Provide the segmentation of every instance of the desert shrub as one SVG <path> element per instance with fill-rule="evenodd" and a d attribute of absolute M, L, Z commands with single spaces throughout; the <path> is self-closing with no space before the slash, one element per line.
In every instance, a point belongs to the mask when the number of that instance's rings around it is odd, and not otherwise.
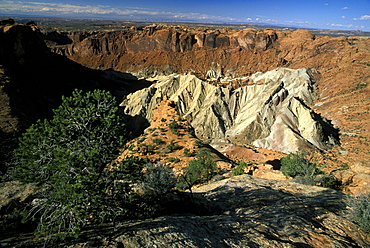
<path fill-rule="evenodd" d="M 0 178 L 0 182 L 12 180 L 11 176 L 11 172 L 14 168 L 14 150 L 17 146 L 17 140 L 16 136 L 11 134 L 7 134 L 0 130 Z"/>
<path fill-rule="evenodd" d="M 162 144 L 165 142 L 163 140 L 159 138 L 156 138 L 151 140 L 154 142 L 152 143 L 159 144 L 157 145 Z"/>
<path fill-rule="evenodd" d="M 138 208 L 136 210 L 140 215 L 142 217 L 151 217 L 162 211 L 167 208 L 168 204 L 174 207 L 170 204 L 171 198 L 166 197 L 171 193 L 173 188 L 175 187 L 176 179 L 173 172 L 170 168 L 166 167 L 159 163 L 158 164 L 154 164 L 148 163 L 143 171 L 145 171 L 141 185 L 144 193 L 141 195 Z"/>
<path fill-rule="evenodd" d="M 194 128 L 193 128 L 189 126 L 190 127 L 187 127 L 183 130 L 189 133 L 189 135 L 194 136 L 195 136 Z"/>
<path fill-rule="evenodd" d="M 348 199 L 347 203 L 350 208 L 349 213 L 350 219 L 356 223 L 357 223 L 360 228 L 365 232 L 370 234 L 370 193 L 366 193 L 368 194 L 361 194 L 357 196 L 352 196 Z"/>
<path fill-rule="evenodd" d="M 244 170 L 250 166 L 250 165 L 246 163 L 243 161 L 239 161 L 238 165 L 234 168 L 232 170 L 232 174 L 231 172 L 232 176 L 234 176 L 241 175 L 245 173 Z"/>
<path fill-rule="evenodd" d="M 173 162 L 176 163 L 182 161 L 178 158 L 171 157 L 169 158 L 168 159 L 169 162 Z"/>
<path fill-rule="evenodd" d="M 176 145 L 172 139 L 170 142 L 166 147 L 169 152 L 173 152 L 173 151 L 182 149 L 182 146 L 181 146 L 177 144 Z"/>
<path fill-rule="evenodd" d="M 155 150 L 155 146 L 151 144 L 140 144 L 138 150 L 139 152 L 144 154 L 145 155 L 149 154 L 153 154 Z"/>
<path fill-rule="evenodd" d="M 348 163 L 343 163 L 342 165 L 341 163 L 339 170 L 348 170 L 349 168 L 349 167 Z"/>
<path fill-rule="evenodd" d="M 169 125 L 169 127 L 172 133 L 176 135 L 180 135 L 180 132 L 178 130 L 181 126 L 179 125 L 177 121 L 173 120 L 172 121 Z"/>
<path fill-rule="evenodd" d="M 205 147 L 205 144 L 200 140 L 196 140 L 194 144 L 196 147 L 200 148 Z"/>
<path fill-rule="evenodd" d="M 171 191 L 175 186 L 175 184 L 176 180 L 173 172 L 171 168 L 166 167 L 160 164 L 152 165 L 154 164 L 148 164 L 145 168 L 145 172 L 143 176 L 143 185 L 145 189 L 153 195 L 160 196 L 161 196 Z"/>
<path fill-rule="evenodd" d="M 131 144 L 126 148 L 130 151 L 133 151 L 135 147 L 135 144 Z"/>
<path fill-rule="evenodd" d="M 19 160 L 19 164 L 15 170 L 14 177 L 24 183 L 34 183 L 43 189 L 38 200 L 32 205 L 27 217 L 38 221 L 38 229 L 39 233 L 57 234 L 61 236 L 72 235 L 78 235 L 82 227 L 89 223 L 110 221 L 117 216 L 125 214 L 127 210 L 125 206 L 131 201 L 130 186 L 134 176 L 139 173 L 136 159 L 131 159 L 107 170 L 107 166 L 115 158 L 125 139 L 125 125 L 122 118 L 117 114 L 118 106 L 113 96 L 108 92 L 97 90 L 85 93 L 79 90 L 75 90 L 70 97 L 64 97 L 61 106 L 54 111 L 54 117 L 50 120 L 39 121 L 26 130 L 20 140 L 16 155 Z"/>
<path fill-rule="evenodd" d="M 291 177 L 297 182 L 308 185 L 317 185 L 330 188 L 336 188 L 340 187 L 340 182 L 331 174 L 326 173 L 321 170 L 322 165 L 317 164 L 311 161 L 309 158 L 311 155 L 306 151 L 303 151 L 290 154 L 288 156 L 281 159 L 281 170 L 284 175 Z"/>
<path fill-rule="evenodd" d="M 297 176 L 309 178 L 313 178 L 320 172 L 315 163 L 313 163 L 307 158 L 309 154 L 306 150 L 301 152 L 293 153 L 288 155 L 288 156 L 281 159 L 281 170 L 284 175 L 295 178 Z"/>
<path fill-rule="evenodd" d="M 161 133 L 168 131 L 164 128 L 160 127 L 158 128 L 160 132 L 163 132 Z"/>
<path fill-rule="evenodd" d="M 192 157 L 196 155 L 195 154 L 194 152 L 190 152 L 190 149 L 186 148 L 185 148 L 183 152 L 184 152 L 184 156 L 188 157 Z"/>
<path fill-rule="evenodd" d="M 180 190 L 184 190 L 189 189 L 191 193 L 192 186 L 209 181 L 217 172 L 217 165 L 212 159 L 209 153 L 205 151 L 201 151 L 198 155 L 197 159 L 189 161 L 188 167 L 184 168 L 183 174 L 180 178 L 176 186 Z"/>

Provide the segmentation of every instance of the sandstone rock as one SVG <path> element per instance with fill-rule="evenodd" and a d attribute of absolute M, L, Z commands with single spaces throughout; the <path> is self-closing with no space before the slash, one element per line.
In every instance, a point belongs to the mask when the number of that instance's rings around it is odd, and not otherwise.
<path fill-rule="evenodd" d="M 231 88 L 215 86 L 199 79 L 193 75 L 172 75 L 147 88 L 129 95 L 122 104 L 125 114 L 133 116 L 140 115 L 151 121 L 151 111 L 165 98 L 172 99 L 176 103 L 176 107 L 180 115 L 187 119 L 195 130 L 197 137 L 208 142 L 215 143 L 227 140 L 235 144 L 251 144 L 255 146 L 288 153 L 303 149 L 309 149 L 314 148 L 325 149 L 327 145 L 335 143 L 335 130 L 326 123 L 308 106 L 312 104 L 315 97 L 314 81 L 309 75 L 315 72 L 307 69 L 294 70 L 285 68 L 281 68 L 269 72 L 253 74 L 250 78 L 255 84 L 242 87 L 235 90 Z"/>
<path fill-rule="evenodd" d="M 104 226 L 85 232 L 79 241 L 68 247 L 202 247 L 273 247 L 277 248 L 296 247 L 337 247 L 341 248 L 354 247 L 370 247 L 370 236 L 365 234 L 353 223 L 347 219 L 345 202 L 348 196 L 336 191 L 318 187 L 301 185 L 290 181 L 277 181 L 258 178 L 247 175 L 243 175 L 219 181 L 194 189 L 194 193 L 207 199 L 207 207 L 213 211 L 205 215 L 186 214 L 168 215 L 146 220 L 121 222 L 114 227 Z"/>
<path fill-rule="evenodd" d="M 370 174 L 366 173 L 357 173 L 356 175 L 355 173 L 351 179 L 351 184 L 349 188 L 348 186 L 348 190 L 353 194 L 357 195 L 361 193 L 366 193 L 370 192 Z"/>

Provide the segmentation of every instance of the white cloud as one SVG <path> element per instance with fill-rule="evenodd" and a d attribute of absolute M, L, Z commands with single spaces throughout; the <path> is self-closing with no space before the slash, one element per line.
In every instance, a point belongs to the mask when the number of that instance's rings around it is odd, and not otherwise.
<path fill-rule="evenodd" d="M 82 17 L 96 16 L 112 17 L 145 19 L 149 16 L 158 18 L 159 19 L 169 19 L 192 20 L 224 21 L 236 21 L 236 19 L 228 17 L 215 16 L 198 13 L 177 13 L 145 10 L 141 8 L 131 8 L 123 9 L 102 5 L 82 5 L 58 3 L 35 2 L 25 1 L 0 1 L 0 8 L 3 13 L 12 13 L 16 14 L 23 13 L 29 13 L 59 16 L 71 16 L 77 14 Z"/>
<path fill-rule="evenodd" d="M 328 25 L 331 25 L 329 26 L 338 27 L 351 28 L 355 27 L 351 24 L 339 24 L 333 23 Z"/>
<path fill-rule="evenodd" d="M 370 20 L 370 15 L 364 15 L 358 18 L 354 18 L 353 20 Z"/>
<path fill-rule="evenodd" d="M 345 10 L 349 9 L 349 7 L 344 7 L 341 9 Z"/>

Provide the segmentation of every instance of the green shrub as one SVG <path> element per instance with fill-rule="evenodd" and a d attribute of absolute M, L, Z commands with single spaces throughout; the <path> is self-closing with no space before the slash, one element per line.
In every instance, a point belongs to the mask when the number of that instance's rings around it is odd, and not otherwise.
<path fill-rule="evenodd" d="M 176 186 L 180 190 L 184 190 L 189 189 L 191 193 L 191 188 L 195 185 L 209 181 L 217 172 L 217 165 L 212 159 L 209 153 L 204 150 L 198 157 L 198 159 L 189 161 L 189 166 L 184 169 L 184 174 L 180 177 L 178 182 Z"/>
<path fill-rule="evenodd" d="M 244 174 L 245 169 L 249 167 L 250 165 L 246 163 L 243 161 L 239 161 L 238 165 L 234 168 L 232 170 L 232 176 L 235 176 Z"/>
<path fill-rule="evenodd" d="M 165 142 L 163 140 L 159 138 L 156 138 L 152 140 L 153 142 L 154 143 L 160 145 L 158 144 L 162 144 Z"/>
<path fill-rule="evenodd" d="M 178 158 L 171 157 L 169 158 L 168 159 L 169 162 L 173 162 L 176 163 L 182 161 Z"/>
<path fill-rule="evenodd" d="M 63 102 L 59 108 L 54 111 L 54 117 L 50 120 L 39 121 L 26 130 L 20 140 L 16 155 L 19 160 L 19 164 L 15 170 L 14 177 L 24 183 L 34 183 L 43 189 L 38 200 L 29 211 L 28 217 L 37 221 L 39 233 L 57 234 L 61 236 L 78 235 L 82 227 L 88 223 L 100 223 L 106 221 L 111 221 L 117 216 L 125 214 L 127 205 L 134 194 L 130 194 L 130 187 L 134 172 L 138 170 L 137 161 L 132 160 L 108 170 L 107 166 L 117 155 L 124 142 L 125 128 L 123 118 L 117 115 L 118 105 L 113 96 L 108 92 L 97 90 L 85 93 L 79 90 L 75 90 L 70 97 L 63 97 Z"/>
<path fill-rule="evenodd" d="M 195 154 L 194 152 L 190 152 L 190 149 L 186 148 L 184 150 L 184 156 L 188 157 L 192 157 L 196 155 Z"/>
<path fill-rule="evenodd" d="M 145 168 L 145 172 L 143 176 L 143 185 L 146 190 L 150 192 L 149 194 L 159 196 L 161 196 L 171 191 L 175 186 L 176 180 L 173 172 L 171 168 L 165 167 L 163 165 L 159 164 L 155 165 L 151 164 L 147 164 Z"/>
<path fill-rule="evenodd" d="M 348 200 L 347 202 L 349 207 L 350 207 L 349 214 L 351 220 L 358 224 L 359 227 L 365 232 L 369 234 L 370 234 L 370 193 L 366 193 L 368 194 L 361 194 L 357 196 L 351 196 Z"/>
<path fill-rule="evenodd" d="M 176 145 L 172 139 L 171 142 L 165 147 L 167 148 L 169 152 L 173 152 L 173 151 L 182 149 L 182 146 L 181 146 L 177 144 Z"/>
<path fill-rule="evenodd" d="M 200 140 L 196 140 L 194 145 L 199 148 L 205 147 L 205 144 Z"/>
<path fill-rule="evenodd" d="M 176 135 L 180 135 L 180 132 L 178 130 L 181 126 L 179 125 L 177 121 L 173 120 L 172 121 L 169 125 L 169 127 L 172 133 Z"/>
<path fill-rule="evenodd" d="M 309 178 L 313 178 L 320 173 L 320 171 L 315 163 L 313 163 L 307 158 L 309 154 L 306 150 L 301 152 L 293 153 L 288 155 L 288 156 L 281 159 L 281 170 L 284 175 L 295 178 L 295 177 L 299 176 Z"/>
<path fill-rule="evenodd" d="M 288 155 L 288 156 L 281 159 L 281 170 L 284 175 L 291 177 L 297 182 L 308 185 L 317 185 L 330 188 L 340 188 L 340 182 L 331 174 L 326 173 L 318 168 L 323 166 L 310 161 L 310 154 L 306 151 L 301 152 L 293 153 Z"/>

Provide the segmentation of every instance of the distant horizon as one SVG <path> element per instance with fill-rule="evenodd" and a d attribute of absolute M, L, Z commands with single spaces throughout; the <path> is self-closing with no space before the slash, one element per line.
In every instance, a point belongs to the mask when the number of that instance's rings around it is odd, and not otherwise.
<path fill-rule="evenodd" d="M 88 21 L 98 21 L 105 22 L 103 21 L 112 22 L 119 22 L 126 23 L 126 22 L 139 23 L 165 24 L 169 23 L 188 24 L 211 25 L 216 25 L 214 26 L 220 25 L 225 26 L 223 25 L 240 26 L 244 25 L 249 26 L 261 26 L 262 29 L 266 28 L 270 28 L 280 30 L 286 29 L 299 30 L 299 29 L 306 30 L 320 31 L 345 32 L 351 32 L 364 33 L 368 36 L 370 36 L 370 31 L 358 30 L 342 29 L 318 28 L 310 28 L 295 26 L 282 25 L 263 23 L 249 23 L 215 22 L 217 21 L 211 22 L 192 21 L 164 20 L 126 20 L 116 19 L 88 18 L 84 18 L 74 17 L 76 18 L 62 17 L 41 16 L 33 15 L 25 16 L 2 15 L 0 13 L 0 20 L 9 18 L 17 20 L 18 19 L 25 19 L 31 21 L 38 21 L 37 19 L 63 20 Z"/>
<path fill-rule="evenodd" d="M 234 24 L 267 25 L 286 27 L 310 29 L 342 30 L 351 31 L 370 31 L 370 1 L 366 0 L 313 0 L 309 2 L 296 0 L 283 0 L 279 1 L 269 0 L 252 1 L 248 0 L 204 0 L 200 1 L 191 0 L 184 2 L 175 2 L 167 0 L 156 1 L 152 0 L 84 0 L 78 1 L 74 0 L 43 0 L 39 1 L 29 0 L 22 1 L 16 0 L 0 0 L 0 15 L 9 16 L 43 18 L 84 19 L 153 22 L 182 22 L 205 23 Z"/>

